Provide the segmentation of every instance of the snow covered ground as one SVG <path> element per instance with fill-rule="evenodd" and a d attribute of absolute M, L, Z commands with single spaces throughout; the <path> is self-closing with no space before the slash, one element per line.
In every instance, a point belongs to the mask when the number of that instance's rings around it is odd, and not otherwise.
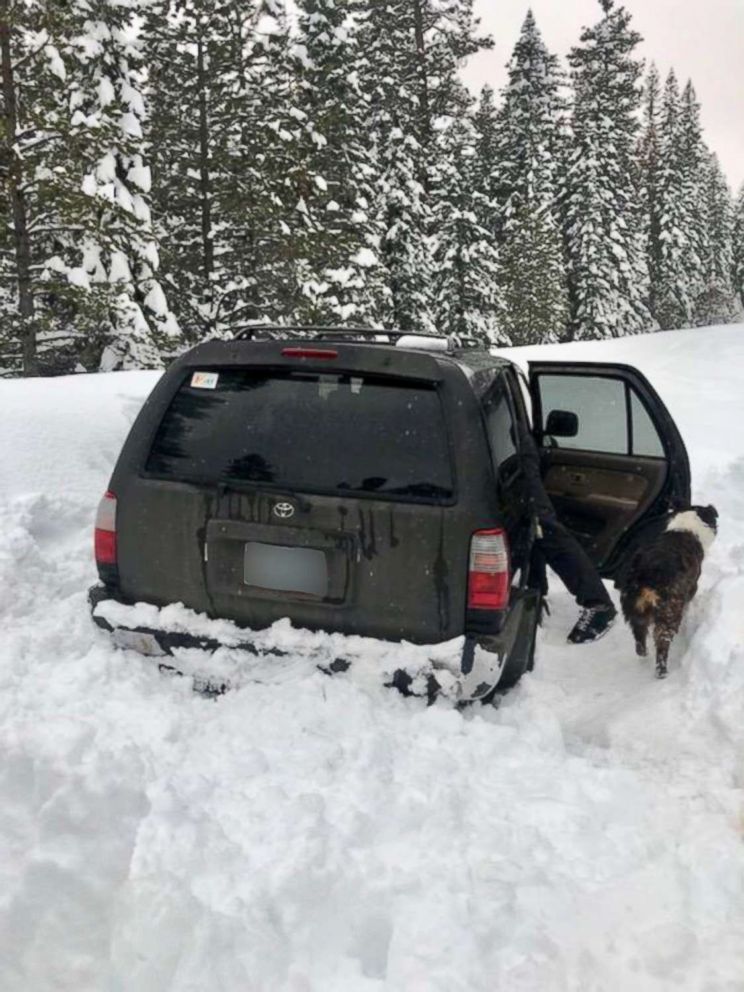
<path fill-rule="evenodd" d="M 631 362 L 647 372 L 674 414 L 690 448 L 696 498 L 718 505 L 722 524 L 695 601 L 672 651 L 670 678 L 660 684 L 635 656 L 629 633 L 620 624 L 595 647 L 571 648 L 564 641 L 575 610 L 557 587 L 551 592 L 554 612 L 540 640 L 537 668 L 499 707 L 456 712 L 444 701 L 430 708 L 351 677 L 327 678 L 301 657 L 284 658 L 266 679 L 212 701 L 192 693 L 186 681 L 164 677 L 136 654 L 115 650 L 89 620 L 84 591 L 93 579 L 90 520 L 128 426 L 157 376 L 146 372 L 0 384 L 0 987 L 6 992 L 171 992 L 627 992 L 743 992 L 744 980 L 744 325 L 550 349 L 540 353 Z"/>

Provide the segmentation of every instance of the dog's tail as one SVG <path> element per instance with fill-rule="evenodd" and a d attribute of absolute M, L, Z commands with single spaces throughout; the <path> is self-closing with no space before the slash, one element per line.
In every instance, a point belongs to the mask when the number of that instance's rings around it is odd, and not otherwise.
<path fill-rule="evenodd" d="M 659 594 L 653 589 L 649 587 L 642 587 L 640 590 L 635 602 L 635 608 L 638 613 L 643 614 L 647 613 L 653 610 L 658 606 L 659 600 Z"/>

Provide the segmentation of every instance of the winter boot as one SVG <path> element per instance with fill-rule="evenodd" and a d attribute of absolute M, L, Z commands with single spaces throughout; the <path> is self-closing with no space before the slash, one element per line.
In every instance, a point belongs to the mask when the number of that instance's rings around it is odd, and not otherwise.
<path fill-rule="evenodd" d="M 613 624 L 618 612 L 612 604 L 602 604 L 584 607 L 576 624 L 569 634 L 568 639 L 569 643 L 580 644 L 595 641 L 605 635 Z"/>

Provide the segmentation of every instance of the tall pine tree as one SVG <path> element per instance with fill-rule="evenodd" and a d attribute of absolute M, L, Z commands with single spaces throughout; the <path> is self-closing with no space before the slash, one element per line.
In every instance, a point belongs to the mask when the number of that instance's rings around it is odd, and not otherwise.
<path fill-rule="evenodd" d="M 83 172 L 82 190 L 87 199 L 82 247 L 82 264 L 73 271 L 67 270 L 68 279 L 92 290 L 108 291 L 110 301 L 102 364 L 103 368 L 160 367 L 162 351 L 180 347 L 180 331 L 156 274 L 159 266 L 158 246 L 152 228 L 150 206 L 151 173 L 146 158 L 144 85 L 146 75 L 143 62 L 142 3 L 137 0 L 81 0 L 72 6 L 75 16 L 75 32 L 70 42 L 74 65 L 70 79 L 72 119 L 71 144 L 77 151 Z"/>
<path fill-rule="evenodd" d="M 508 67 L 508 82 L 503 93 L 503 104 L 499 118 L 496 170 L 498 181 L 498 204 L 497 225 L 500 243 L 500 288 L 502 299 L 501 330 L 516 344 L 559 340 L 565 332 L 568 320 L 568 300 L 563 245 L 559 221 L 559 184 L 564 155 L 562 133 L 564 106 L 560 91 L 561 81 L 557 57 L 548 52 L 532 14 L 529 10 Z"/>
<path fill-rule="evenodd" d="M 298 31 L 295 46 L 295 64 L 299 82 L 297 100 L 306 116 L 301 141 L 301 164 L 305 178 L 302 294 L 295 319 L 312 323 L 328 320 L 372 320 L 375 309 L 375 289 L 379 290 L 380 268 L 377 256 L 379 237 L 373 214 L 374 187 L 376 176 L 368 127 L 369 100 L 360 75 L 363 4 L 356 0 L 341 5 L 332 0 L 298 0 Z"/>
<path fill-rule="evenodd" d="M 733 243 L 732 260 L 732 275 L 734 287 L 737 294 L 740 312 L 744 313 L 744 186 L 742 186 L 735 203 L 732 238 Z"/>
<path fill-rule="evenodd" d="M 631 16 L 623 7 L 615 7 L 614 0 L 599 0 L 604 15 L 598 23 L 582 32 L 580 44 L 569 53 L 574 89 L 573 127 L 574 147 L 566 183 L 567 242 L 570 261 L 570 285 L 573 338 L 611 337 L 651 329 L 654 323 L 648 308 L 648 268 L 644 248 L 636 158 L 641 62 L 634 54 L 641 38 L 630 26 Z"/>
<path fill-rule="evenodd" d="M 295 246 L 305 223 L 302 214 L 302 182 L 297 165 L 303 116 L 296 106 L 289 63 L 288 27 L 282 3 L 262 0 L 236 6 L 231 0 L 152 0 L 148 14 L 151 114 L 149 133 L 152 149 L 156 217 L 163 246 L 163 269 L 185 333 L 192 342 L 206 335 L 230 335 L 245 323 L 276 319 L 291 314 L 298 296 Z"/>
<path fill-rule="evenodd" d="M 482 225 L 491 231 L 495 236 L 497 228 L 497 212 L 499 181 L 497 169 L 498 161 L 498 148 L 499 120 L 493 89 L 487 85 L 482 88 L 478 105 L 473 115 L 473 123 L 476 134 L 475 147 L 476 161 L 474 165 L 476 186 L 479 202 L 479 219 Z"/>
<path fill-rule="evenodd" d="M 683 134 L 679 88 L 673 69 L 667 77 L 664 91 L 660 127 L 660 160 L 657 185 L 658 237 L 658 256 L 650 255 L 654 315 L 662 329 L 690 326 L 695 299 L 699 291 L 700 258 L 699 253 L 698 178 L 688 167 L 688 152 Z"/>
<path fill-rule="evenodd" d="M 435 234 L 436 298 L 436 323 L 439 331 L 451 334 L 475 336 L 486 343 L 497 339 L 496 325 L 498 314 L 498 263 L 494 234 L 483 222 L 489 215 L 487 197 L 480 189 L 479 158 L 477 153 L 478 133 L 470 117 L 467 95 L 463 92 L 461 113 L 447 118 L 439 118 L 436 142 L 438 166 L 436 196 L 433 215 Z"/>
<path fill-rule="evenodd" d="M 363 85 L 370 96 L 370 120 L 379 176 L 375 212 L 380 228 L 380 256 L 385 274 L 383 318 L 405 328 L 432 327 L 435 293 L 432 252 L 433 212 L 448 164 L 436 159 L 442 147 L 436 141 L 437 121 L 454 115 L 459 105 L 461 88 L 457 73 L 464 59 L 488 42 L 476 38 L 477 23 L 472 16 L 472 0 L 392 0 L 387 4 L 368 3 L 363 34 L 364 62 L 362 72 Z"/>
<path fill-rule="evenodd" d="M 431 217 L 425 154 L 420 138 L 421 132 L 419 96 L 420 81 L 414 57 L 415 42 L 412 0 L 394 0 L 386 5 L 370 3 L 365 16 L 362 37 L 362 85 L 370 100 L 370 127 L 377 172 L 376 193 L 373 205 L 375 223 L 380 231 L 379 259 L 383 267 L 383 287 L 380 295 L 379 321 L 405 329 L 433 328 L 433 262 L 429 240 Z"/>
<path fill-rule="evenodd" d="M 707 154 L 703 176 L 703 204 L 704 232 L 702 262 L 703 288 L 695 302 L 694 323 L 699 326 L 731 322 L 737 313 L 732 277 L 734 250 L 734 217 L 731 193 L 715 154 Z"/>
<path fill-rule="evenodd" d="M 704 174 L 707 157 L 707 150 L 703 142 L 700 118 L 700 107 L 693 84 L 688 80 L 681 95 L 679 117 L 679 192 L 683 203 L 684 217 L 682 224 L 685 237 L 681 260 L 691 300 L 691 320 L 696 300 L 704 290 L 705 216 Z"/>
<path fill-rule="evenodd" d="M 151 228 L 148 200 L 150 178 L 142 132 L 145 109 L 141 93 L 143 74 L 140 26 L 141 4 L 108 0 L 83 0 L 73 5 L 3 3 L 0 8 L 2 57 L 3 109 L 0 155 L 10 230 L 3 233 L 3 283 L 12 286 L 17 303 L 5 329 L 20 345 L 24 372 L 70 370 L 78 362 L 95 369 L 104 354 L 107 365 L 157 365 L 164 341 L 179 334 L 156 277 L 158 254 Z"/>
<path fill-rule="evenodd" d="M 657 301 L 662 259 L 661 228 L 662 210 L 660 193 L 662 160 L 662 95 L 659 75 L 656 65 L 652 63 L 647 74 L 643 94 L 643 126 L 638 151 L 641 199 L 643 210 L 644 234 L 649 273 L 649 309 L 658 322 Z"/>
<path fill-rule="evenodd" d="M 0 172 L 3 196 L 2 227 L 0 231 L 0 271 L 7 310 L 2 332 L 2 365 L 10 369 L 19 368 L 30 376 L 38 370 L 38 334 L 44 326 L 39 271 L 50 256 L 49 229 L 59 225 L 59 215 L 52 207 L 56 182 L 48 167 L 45 146 L 54 143 L 53 152 L 60 153 L 67 128 L 64 83 L 67 73 L 57 48 L 65 37 L 65 19 L 48 16 L 45 9 L 0 0 L 0 66 L 2 73 L 2 119 L 0 123 Z M 49 227 L 42 234 L 42 224 Z"/>

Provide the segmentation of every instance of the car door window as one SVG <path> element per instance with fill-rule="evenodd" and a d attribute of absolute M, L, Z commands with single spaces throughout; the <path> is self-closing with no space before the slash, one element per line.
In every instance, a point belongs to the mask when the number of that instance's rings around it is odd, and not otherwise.
<path fill-rule="evenodd" d="M 620 380 L 597 377 L 582 377 L 554 375 L 546 375 L 539 378 L 544 431 L 551 413 L 555 411 L 564 411 L 576 414 L 578 418 L 578 433 L 573 437 L 545 438 L 551 446 L 609 453 L 624 454 L 628 453 L 628 433 L 625 386 Z"/>
<path fill-rule="evenodd" d="M 649 414 L 635 391 L 631 390 L 632 434 L 632 454 L 648 457 L 665 457 L 664 449 L 657 430 L 653 423 Z"/>
<path fill-rule="evenodd" d="M 519 435 L 516 418 L 526 416 L 521 398 L 516 399 L 514 391 L 519 388 L 510 371 L 504 370 L 484 398 L 483 409 L 487 433 L 496 480 L 500 515 L 507 532 L 510 547 L 514 584 L 519 584 L 527 573 L 526 568 L 531 548 L 531 531 L 524 525 L 527 496 L 519 451 Z"/>
<path fill-rule="evenodd" d="M 503 480 L 504 475 L 510 475 L 517 466 L 517 450 L 515 425 L 507 391 L 503 382 L 499 380 L 488 394 L 484 403 L 484 412 L 488 437 L 493 463 L 498 477 Z"/>
<path fill-rule="evenodd" d="M 644 404 L 633 388 L 621 379 L 609 377 L 545 374 L 538 378 L 541 399 L 543 443 L 548 446 L 602 453 L 664 458 L 665 452 L 659 434 Z M 550 413 L 560 411 L 576 414 L 578 421 L 577 433 L 573 437 L 551 436 L 547 430 Z"/>

